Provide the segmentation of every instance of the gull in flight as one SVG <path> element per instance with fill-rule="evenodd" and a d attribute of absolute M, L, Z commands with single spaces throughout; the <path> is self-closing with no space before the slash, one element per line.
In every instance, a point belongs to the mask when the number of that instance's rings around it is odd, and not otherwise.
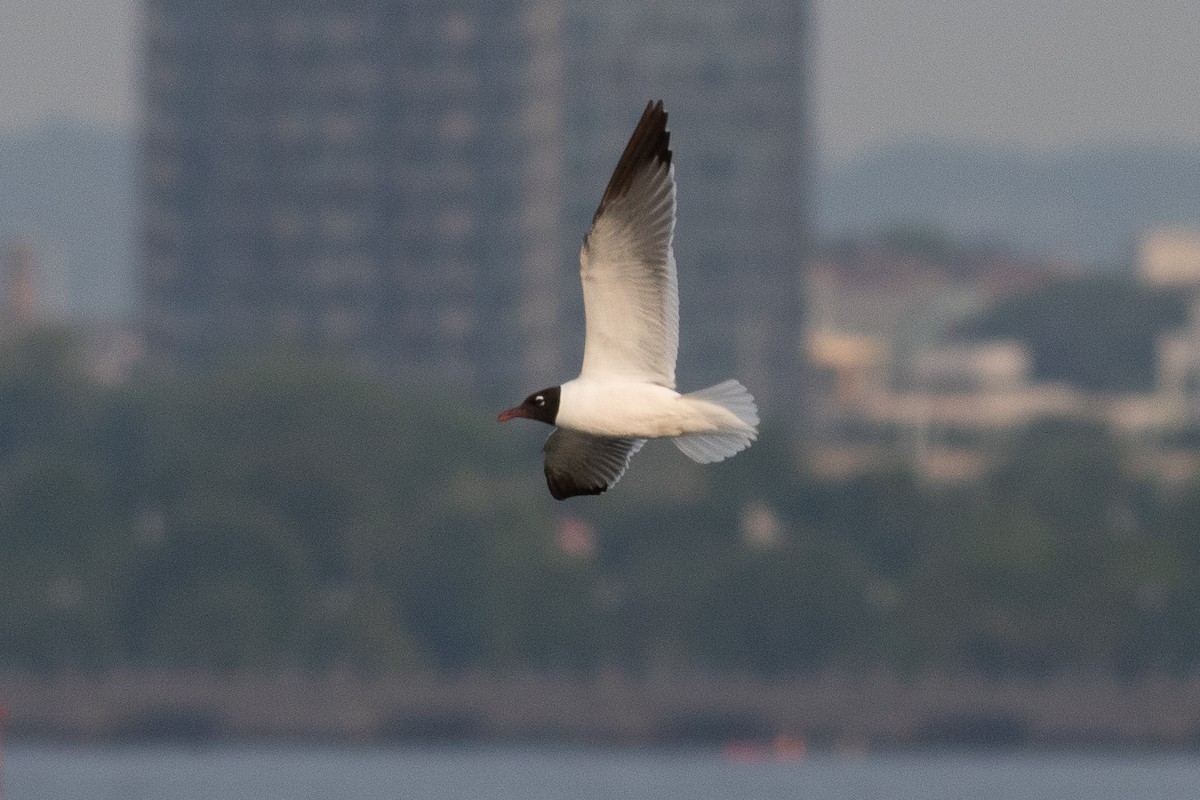
<path fill-rule="evenodd" d="M 672 247 L 676 215 L 676 183 L 662 101 L 648 105 L 614 169 L 579 255 L 586 325 L 583 364 L 578 378 L 531 394 L 519 405 L 500 413 L 499 422 L 524 417 L 557 427 L 544 444 L 544 471 L 550 492 L 555 499 L 601 494 L 616 483 L 624 473 L 632 456 L 650 439 L 670 438 L 685 455 L 700 463 L 718 462 L 748 447 L 757 438 L 758 412 L 752 396 L 738 381 L 732 379 L 699 391 L 683 394 L 676 391 L 675 369 L 678 346 L 678 298 L 676 265 Z"/>

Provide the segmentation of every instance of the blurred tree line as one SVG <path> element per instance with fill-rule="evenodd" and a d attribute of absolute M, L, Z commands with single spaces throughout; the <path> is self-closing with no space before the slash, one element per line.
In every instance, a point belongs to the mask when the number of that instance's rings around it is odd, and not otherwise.
<path fill-rule="evenodd" d="M 697 468 L 664 443 L 650 443 L 618 488 L 602 498 L 554 503 L 542 484 L 539 448 L 545 428 L 496 425 L 492 410 L 378 381 L 325 361 L 264 352 L 199 375 L 143 378 L 115 388 L 92 381 L 68 334 L 47 329 L 0 344 L 0 669 L 104 669 L 120 665 L 226 670 L 348 667 L 365 670 L 688 668 L 779 675 L 822 669 L 932 669 L 1037 674 L 1063 669 L 1184 671 L 1200 666 L 1200 640 L 1192 631 L 1200 609 L 1200 486 L 1166 496 L 1123 472 L 1121 446 L 1102 429 L 1067 422 L 1045 421 L 1013 438 L 1007 456 L 979 486 L 935 492 L 896 468 L 842 482 L 819 481 L 806 473 L 785 429 L 767 427 L 757 446 L 724 464 Z M 585 548 L 563 546 L 565 529 L 584 532 Z"/>

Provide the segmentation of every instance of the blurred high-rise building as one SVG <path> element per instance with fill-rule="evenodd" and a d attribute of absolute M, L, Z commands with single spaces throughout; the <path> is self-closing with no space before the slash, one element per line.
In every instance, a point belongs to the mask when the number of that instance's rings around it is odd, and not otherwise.
<path fill-rule="evenodd" d="M 577 0 L 425 0 L 144 0 L 143 287 L 148 354 L 162 363 L 200 363 L 232 344 L 281 340 L 338 349 L 404 378 L 463 385 L 488 393 L 508 393 L 569 378 L 578 366 L 583 316 L 574 258 L 605 181 L 646 99 L 663 97 L 670 114 L 680 185 L 680 221 L 676 239 L 683 299 L 682 374 L 690 389 L 737 373 L 772 410 L 786 412 L 799 378 L 799 270 L 807 225 L 806 22 L 803 3 L 664 0 L 651 6 L 582 3 Z"/>
<path fill-rule="evenodd" d="M 554 290 L 555 268 L 544 275 L 560 231 L 555 203 L 561 169 L 557 123 L 561 89 L 560 8 L 554 0 L 506 0 L 484 4 L 447 0 L 413 3 L 402 0 L 146 0 L 144 29 L 143 256 L 144 313 L 149 357 L 166 363 L 199 364 L 231 345 L 277 340 L 340 350 L 405 378 L 487 388 L 518 382 L 521 373 L 554 371 L 545 349 L 524 346 L 553 320 L 554 304 L 527 305 L 530 299 Z"/>

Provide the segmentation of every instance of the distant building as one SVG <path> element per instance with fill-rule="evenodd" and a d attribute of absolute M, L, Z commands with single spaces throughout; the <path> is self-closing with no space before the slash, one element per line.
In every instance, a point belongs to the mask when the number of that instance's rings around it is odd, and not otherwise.
<path fill-rule="evenodd" d="M 1060 275 L 1059 265 L 1017 260 L 1001 252 L 950 247 L 923 254 L 879 239 L 838 244 L 813 257 L 806 271 L 806 294 L 810 309 L 805 339 L 814 365 L 812 457 L 815 469 L 830 476 L 848 476 L 890 462 L 903 463 L 930 482 L 953 483 L 978 479 L 992 461 L 1005 434 L 1046 416 L 1093 416 L 1099 413 L 1081 393 L 1068 386 L 1034 382 L 1031 355 L 1022 343 L 1002 340 L 963 342 L 952 336 L 956 327 L 997 300 Z"/>
<path fill-rule="evenodd" d="M 3 288 L 3 324 L 10 327 L 25 328 L 41 323 L 66 320 L 68 316 L 65 287 L 61 283 L 61 262 L 33 239 L 23 236 L 14 236 L 5 241 L 0 256 L 0 276 Z"/>
<path fill-rule="evenodd" d="M 41 255 L 30 240 L 22 238 L 13 238 L 5 244 L 3 258 L 4 306 L 6 323 L 19 328 L 29 327 L 37 318 L 39 313 L 38 283 L 41 271 Z"/>
<path fill-rule="evenodd" d="M 542 341 L 557 329 L 559 285 L 570 273 L 559 261 L 563 82 L 562 9 L 557 0 L 513 0 L 484 4 L 457 1 L 329 0 L 310 2 L 195 0 L 146 0 L 144 30 L 145 123 L 142 166 L 144 320 L 149 358 L 160 363 L 200 364 L 231 345 L 277 340 L 339 350 L 391 374 L 496 391 L 527 387 L 531 374 L 561 373 L 557 351 Z"/>
<path fill-rule="evenodd" d="M 1026 347 L 1015 341 L 994 340 L 977 343 L 954 344 L 923 350 L 916 356 L 913 383 L 927 391 L 945 394 L 962 393 L 993 393 L 1026 391 L 1032 375 L 1032 360 Z"/>
<path fill-rule="evenodd" d="M 1145 232 L 1140 239 L 1138 249 L 1138 271 L 1143 280 L 1151 284 L 1179 286 L 1200 286 L 1200 230 L 1185 228 L 1159 228 Z"/>
<path fill-rule="evenodd" d="M 81 358 L 82 365 L 91 378 L 110 385 L 118 384 L 127 379 L 142 356 L 142 348 L 140 334 L 123 320 L 84 319 L 69 313 L 62 286 L 52 270 L 47 269 L 47 257 L 31 238 L 13 237 L 5 242 L 0 253 L 0 277 L 3 289 L 0 305 L 0 337 L 20 337 L 48 324 L 68 330 Z"/>
<path fill-rule="evenodd" d="M 309 1 L 146 0 L 144 31 L 145 126 L 142 165 L 144 319 L 149 357 L 161 363 L 201 363 L 230 345 L 278 339 L 337 349 L 393 374 L 509 394 L 573 376 L 581 353 L 582 311 L 576 270 L 578 246 L 621 148 L 647 99 L 662 97 L 670 113 L 681 187 L 677 247 L 684 310 L 680 375 L 691 389 L 737 374 L 770 411 L 792 412 L 802 385 L 800 270 L 807 244 L 811 174 L 807 60 L 809 28 L 806 3 L 671 0 L 648 7 L 559 0 L 508 0 L 486 4 L 454 0 L 325 0 Z"/>

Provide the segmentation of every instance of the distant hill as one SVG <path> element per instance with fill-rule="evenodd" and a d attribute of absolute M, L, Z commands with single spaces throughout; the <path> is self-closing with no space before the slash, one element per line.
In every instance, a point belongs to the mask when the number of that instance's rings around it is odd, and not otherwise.
<path fill-rule="evenodd" d="M 998 241 L 1028 255 L 1055 255 L 1104 269 L 1129 264 L 1140 229 L 1165 224 L 1200 224 L 1200 149 L 1141 146 L 1114 147 L 1045 155 L 932 141 L 889 145 L 845 165 L 824 170 L 817 202 L 821 231 L 826 236 L 860 235 L 898 226 L 918 226 L 940 230 L 960 239 Z"/>
<path fill-rule="evenodd" d="M 70 123 L 50 123 L 27 133 L 0 134 L 0 243 L 17 233 L 31 238 L 48 256 L 45 262 L 54 282 L 60 285 L 68 310 L 75 315 L 97 318 L 124 315 L 134 308 L 134 242 L 133 137 L 127 134 L 101 131 Z"/>

